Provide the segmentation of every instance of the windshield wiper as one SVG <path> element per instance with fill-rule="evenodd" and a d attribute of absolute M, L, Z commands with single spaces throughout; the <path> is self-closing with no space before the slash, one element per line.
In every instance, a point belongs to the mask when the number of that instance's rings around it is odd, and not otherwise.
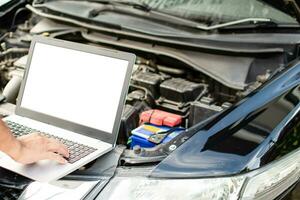
<path fill-rule="evenodd" d="M 89 2 L 93 2 L 98 3 L 109 5 L 100 9 L 95 9 L 91 10 L 89 14 L 89 18 L 98 16 L 101 12 L 106 11 L 119 11 L 125 13 L 142 16 L 160 21 L 164 21 L 170 23 L 196 29 L 207 31 L 215 30 L 217 29 L 245 23 L 262 24 L 268 23 L 275 25 L 277 24 L 268 18 L 246 18 L 223 23 L 209 26 L 205 24 L 200 23 L 190 20 L 178 17 L 165 13 L 160 12 L 152 9 L 147 4 L 143 4 L 137 3 L 131 1 L 109 0 L 89 0 Z M 142 12 L 133 12 L 133 10 L 128 10 L 128 8 L 123 8 L 124 5 L 139 11 L 144 11 Z"/>
<path fill-rule="evenodd" d="M 270 19 L 268 18 L 243 18 L 245 19 L 241 19 L 227 22 L 219 24 L 217 24 L 210 26 L 199 26 L 197 27 L 198 29 L 207 30 L 207 31 L 212 30 L 228 27 L 236 25 L 248 23 L 259 24 L 269 23 L 275 25 L 277 24 Z"/>

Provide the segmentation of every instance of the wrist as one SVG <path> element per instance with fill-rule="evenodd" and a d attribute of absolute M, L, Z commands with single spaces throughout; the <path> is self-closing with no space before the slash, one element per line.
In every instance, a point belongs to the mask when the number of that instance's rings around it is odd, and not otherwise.
<path fill-rule="evenodd" d="M 0 147 L 1 151 L 2 151 L 11 157 L 12 159 L 17 160 L 19 159 L 22 146 L 21 142 L 14 137 L 12 135 L 7 141 L 3 141 L 2 144 L 4 144 Z"/>
<path fill-rule="evenodd" d="M 8 155 L 12 158 L 17 161 L 18 160 L 19 160 L 21 153 L 22 145 L 20 141 L 18 139 L 14 138 L 14 140 L 12 146 L 9 150 Z"/>
<path fill-rule="evenodd" d="M 19 159 L 22 146 L 20 141 L 15 138 L 12 134 L 10 130 L 6 125 L 4 121 L 0 120 L 0 150 L 7 154 L 12 158 L 15 160 Z"/>

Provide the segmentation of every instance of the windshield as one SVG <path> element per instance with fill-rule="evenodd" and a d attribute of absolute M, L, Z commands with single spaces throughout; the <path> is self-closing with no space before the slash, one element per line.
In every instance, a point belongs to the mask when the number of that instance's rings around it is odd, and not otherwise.
<path fill-rule="evenodd" d="M 271 5 L 259 0 L 122 0 L 122 1 L 138 3 L 147 6 L 153 10 L 155 10 L 169 14 L 188 19 L 196 21 L 215 22 L 224 22 L 248 18 L 268 18 L 273 20 L 278 23 L 297 23 L 297 19 L 289 14 L 277 9 Z M 281 5 L 278 2 L 273 4 Z"/>

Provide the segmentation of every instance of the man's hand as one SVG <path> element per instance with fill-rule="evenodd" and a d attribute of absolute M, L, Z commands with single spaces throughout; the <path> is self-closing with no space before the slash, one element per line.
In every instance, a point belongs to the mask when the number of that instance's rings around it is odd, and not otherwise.
<path fill-rule="evenodd" d="M 35 133 L 20 137 L 16 139 L 11 133 L 11 132 L 4 122 L 0 119 L 0 150 L 7 154 L 16 161 L 23 164 L 28 164 L 36 162 L 40 160 L 45 160 L 47 159 L 56 161 L 63 164 L 67 162 L 63 157 L 69 158 L 69 153 L 67 147 L 56 140 L 41 136 L 39 134 Z"/>
<path fill-rule="evenodd" d="M 47 159 L 56 161 L 59 163 L 64 164 L 68 162 L 62 157 L 64 157 L 68 158 L 69 157 L 69 153 L 67 147 L 56 140 L 41 136 L 38 134 L 34 133 L 28 135 L 22 136 L 17 139 L 17 146 L 16 151 L 12 153 L 11 157 L 18 162 L 24 164 L 28 164 Z"/>

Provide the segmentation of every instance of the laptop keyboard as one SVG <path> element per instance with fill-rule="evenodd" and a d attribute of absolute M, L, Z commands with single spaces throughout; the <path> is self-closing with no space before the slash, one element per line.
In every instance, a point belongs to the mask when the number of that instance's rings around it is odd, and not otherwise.
<path fill-rule="evenodd" d="M 6 123 L 11 130 L 14 135 L 14 136 L 18 137 L 29 134 L 34 132 L 46 137 L 55 139 L 59 141 L 68 147 L 69 151 L 69 158 L 67 158 L 68 162 L 70 163 L 74 163 L 82 158 L 83 158 L 88 155 L 95 151 L 96 151 L 96 149 L 89 146 L 78 143 L 55 136 L 48 133 L 43 132 L 36 129 L 33 129 L 29 127 L 10 121 L 6 121 Z"/>

